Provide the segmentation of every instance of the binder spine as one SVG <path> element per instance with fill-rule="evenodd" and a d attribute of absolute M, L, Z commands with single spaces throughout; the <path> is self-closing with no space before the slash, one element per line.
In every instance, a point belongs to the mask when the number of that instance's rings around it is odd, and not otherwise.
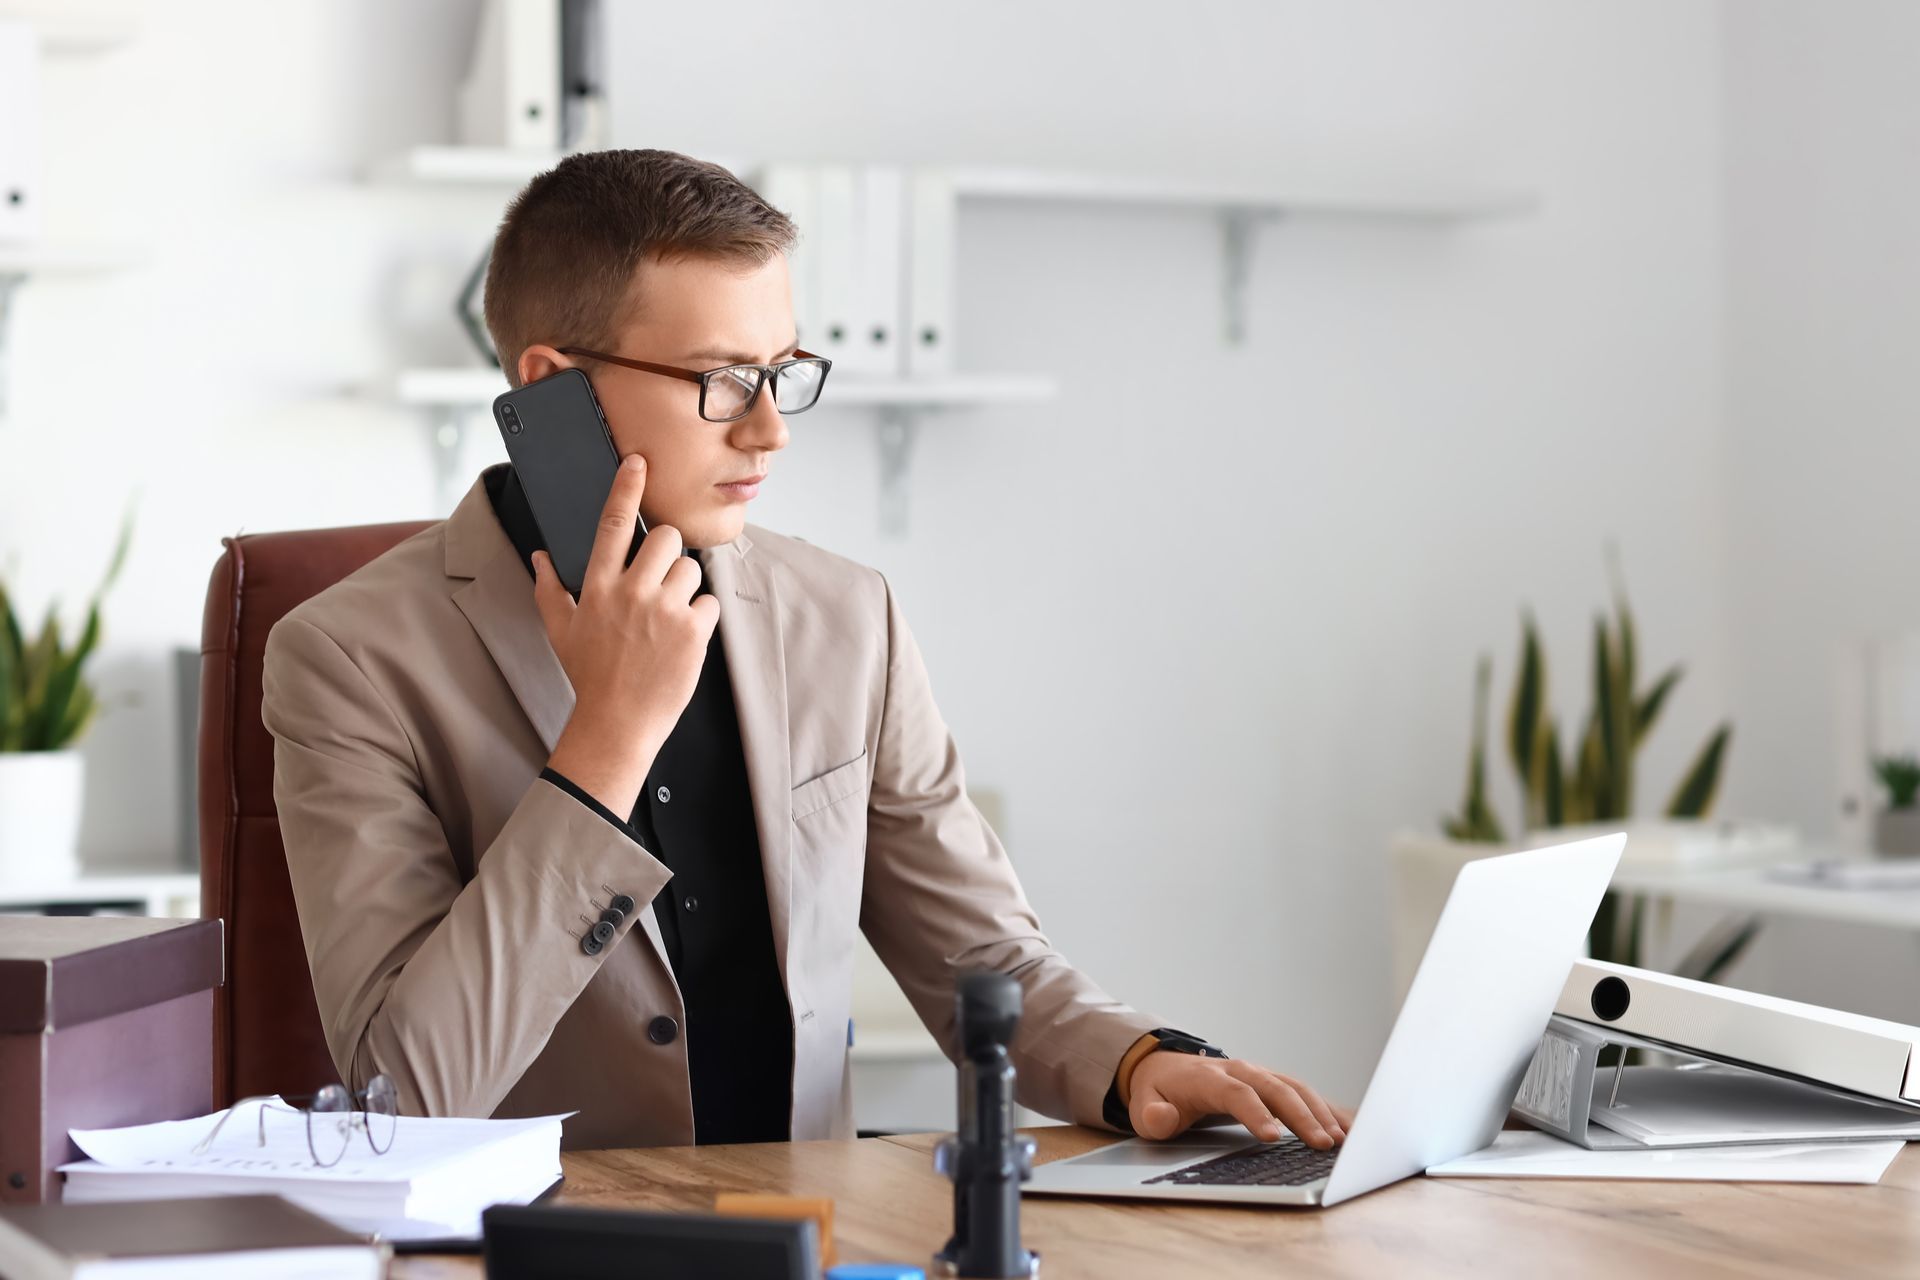
<path fill-rule="evenodd" d="M 1687 1049 L 1722 1061 L 1758 1067 L 1868 1096 L 1897 1101 L 1920 1101 L 1920 1082 L 1915 1079 L 1911 1061 L 1920 1029 L 1607 962 L 1581 961 L 1574 964 L 1555 1011 L 1570 1018 Z"/>
<path fill-rule="evenodd" d="M 36 240 L 41 231 L 41 170 L 39 40 L 31 22 L 0 20 L 0 243 Z"/>

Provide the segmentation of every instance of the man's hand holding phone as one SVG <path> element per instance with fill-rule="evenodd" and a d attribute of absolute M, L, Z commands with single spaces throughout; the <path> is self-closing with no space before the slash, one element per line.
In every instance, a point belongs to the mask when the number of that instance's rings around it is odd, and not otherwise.
<path fill-rule="evenodd" d="M 678 530 L 657 524 L 648 531 L 630 565 L 624 563 L 637 524 L 646 475 L 645 458 L 633 453 L 622 461 L 604 506 L 576 604 L 544 551 L 535 553 L 535 598 L 550 641 L 576 693 L 575 708 L 547 763 L 622 818 L 632 811 L 654 758 L 691 699 L 720 613 L 712 595 L 696 596 L 702 581 L 700 565 L 685 554 Z"/>

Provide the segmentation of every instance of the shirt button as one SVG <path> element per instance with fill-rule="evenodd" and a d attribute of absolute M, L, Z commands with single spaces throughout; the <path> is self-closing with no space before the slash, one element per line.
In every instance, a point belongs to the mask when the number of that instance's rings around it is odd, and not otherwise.
<path fill-rule="evenodd" d="M 699 901 L 696 896 L 689 895 L 684 899 L 683 904 L 684 909 L 689 913 L 696 912 L 699 908 Z"/>
<path fill-rule="evenodd" d="M 658 801 L 663 804 L 670 801 L 671 795 L 669 788 L 664 785 L 657 787 L 656 796 Z"/>
<path fill-rule="evenodd" d="M 671 1043 L 677 1036 L 678 1026 L 673 1018 L 664 1015 L 655 1017 L 650 1023 L 647 1032 L 648 1040 L 657 1045 L 665 1045 Z"/>

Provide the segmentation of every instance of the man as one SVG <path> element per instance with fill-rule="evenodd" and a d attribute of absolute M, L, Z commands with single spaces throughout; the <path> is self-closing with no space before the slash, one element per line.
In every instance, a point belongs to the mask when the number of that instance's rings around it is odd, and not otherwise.
<path fill-rule="evenodd" d="M 598 1147 L 850 1136 L 849 1005 L 856 928 L 865 933 L 937 1040 L 954 1053 L 953 980 L 968 968 L 993 968 L 1019 980 L 1026 1008 L 1013 1049 L 1021 1101 L 1048 1115 L 1166 1138 L 1209 1115 L 1228 1114 L 1271 1141 L 1283 1123 L 1316 1147 L 1341 1142 L 1346 1118 L 1300 1082 L 1224 1055 L 1109 998 L 1048 944 L 997 839 L 967 797 L 961 765 L 902 614 L 880 573 L 745 522 L 745 510 L 790 438 L 784 413 L 808 407 L 824 370 L 798 351 L 786 259 L 794 226 L 725 170 L 664 151 L 606 151 L 567 158 L 516 197 L 498 230 L 486 287 L 486 321 L 514 386 L 575 366 L 589 374 L 622 459 L 577 601 L 558 581 L 512 467 L 490 467 L 451 515 L 287 614 L 267 641 L 263 718 L 275 738 L 276 802 L 318 1002 L 333 1057 L 350 1086 L 386 1072 L 408 1113 L 488 1116 L 572 1111 L 567 1146 Z M 650 528 L 630 565 L 623 563 L 639 515 Z"/>

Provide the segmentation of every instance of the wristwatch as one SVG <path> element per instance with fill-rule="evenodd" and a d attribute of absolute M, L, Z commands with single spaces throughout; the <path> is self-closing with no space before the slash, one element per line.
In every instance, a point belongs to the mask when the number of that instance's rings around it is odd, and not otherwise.
<path fill-rule="evenodd" d="M 1152 1029 L 1146 1033 L 1159 1041 L 1154 1051 L 1166 1050 L 1194 1055 L 1225 1059 L 1230 1056 L 1224 1050 L 1193 1034 L 1173 1028 L 1162 1027 Z M 1127 1108 L 1120 1103 L 1117 1078 L 1110 1086 L 1103 1100 L 1102 1117 L 1108 1125 L 1123 1132 L 1134 1133 Z"/>
<path fill-rule="evenodd" d="M 1177 1029 L 1164 1027 L 1150 1030 L 1147 1034 L 1153 1035 L 1159 1042 L 1159 1049 L 1189 1054 L 1223 1059 L 1230 1056 L 1226 1051 L 1195 1035 Z"/>

